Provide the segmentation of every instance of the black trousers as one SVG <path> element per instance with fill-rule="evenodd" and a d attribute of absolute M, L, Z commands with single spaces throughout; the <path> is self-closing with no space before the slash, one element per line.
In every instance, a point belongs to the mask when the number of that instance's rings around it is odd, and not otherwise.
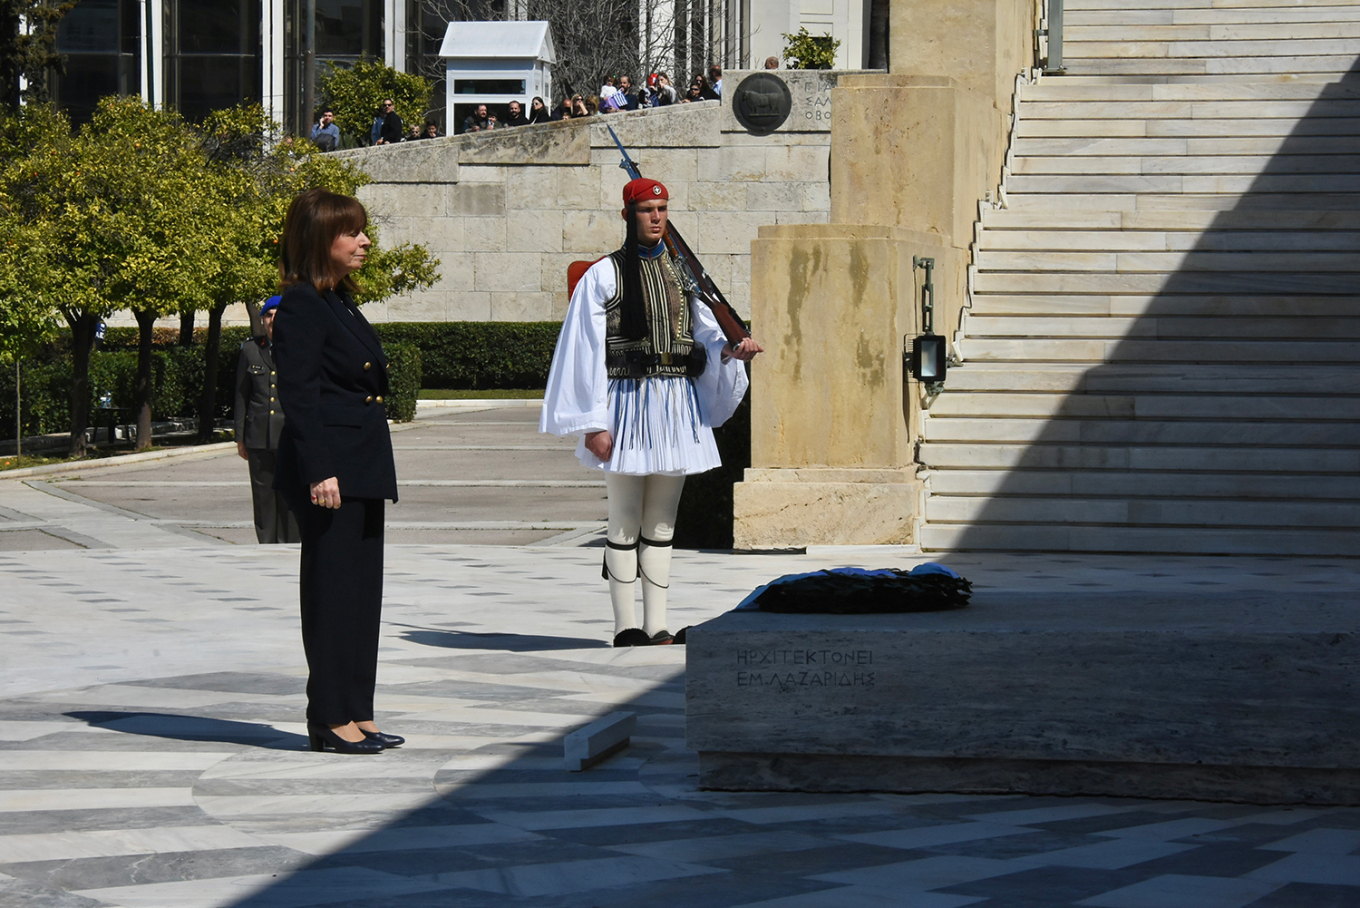
<path fill-rule="evenodd" d="M 252 494 L 254 523 L 258 542 L 262 544 L 287 543 L 298 543 L 301 537 L 297 520 L 282 494 L 273 488 L 275 471 L 276 451 L 264 449 L 247 449 Z"/>
<path fill-rule="evenodd" d="M 384 500 L 343 498 L 340 509 L 328 509 L 304 503 L 298 516 L 301 530 L 301 567 L 300 586 L 302 639 L 309 669 L 307 722 L 332 726 L 372 720 L 382 600 Z"/>

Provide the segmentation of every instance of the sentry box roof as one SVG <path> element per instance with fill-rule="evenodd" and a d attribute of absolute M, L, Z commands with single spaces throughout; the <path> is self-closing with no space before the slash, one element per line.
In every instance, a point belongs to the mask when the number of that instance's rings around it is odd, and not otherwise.
<path fill-rule="evenodd" d="M 549 23 L 541 21 L 470 21 L 449 23 L 439 54 L 456 67 L 455 60 L 517 59 L 547 63 L 556 63 Z"/>

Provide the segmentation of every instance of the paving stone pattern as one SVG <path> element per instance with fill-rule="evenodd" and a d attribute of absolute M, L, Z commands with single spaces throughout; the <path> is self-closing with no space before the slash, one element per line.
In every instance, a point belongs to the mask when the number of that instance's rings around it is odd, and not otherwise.
<path fill-rule="evenodd" d="M 552 545 L 389 544 L 378 701 L 380 725 L 410 738 L 406 747 L 367 758 L 306 751 L 302 660 L 296 622 L 296 547 L 239 545 L 167 531 L 144 517 L 167 506 L 151 484 L 137 508 L 56 498 L 39 485 L 0 480 L 0 518 L 53 498 L 46 528 L 100 541 L 93 546 L 0 551 L 0 906 L 167 906 L 546 906 L 550 908 L 900 906 L 1111 906 L 1117 908 L 1360 906 L 1360 810 L 1083 798 L 703 792 L 695 790 L 696 758 L 684 745 L 684 648 L 613 649 L 597 534 L 560 532 Z M 981 590 L 1111 590 L 1356 588 L 1356 569 L 1344 560 L 951 556 Z M 759 583 L 783 573 L 840 564 L 906 566 L 926 558 L 903 548 L 824 548 L 802 556 L 677 552 L 672 613 L 676 627 L 714 617 Z M 562 737 L 618 708 L 637 712 L 640 726 L 630 748 L 592 770 L 569 774 L 562 767 Z M 500 516 L 530 524 L 534 516 L 517 504 Z M 195 482 L 196 469 L 182 463 L 171 481 Z M 148 483 L 171 467 L 146 470 Z"/>

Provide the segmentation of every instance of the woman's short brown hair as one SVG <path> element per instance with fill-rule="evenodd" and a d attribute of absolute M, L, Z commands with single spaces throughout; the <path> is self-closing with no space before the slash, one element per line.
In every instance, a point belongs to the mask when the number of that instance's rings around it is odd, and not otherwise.
<path fill-rule="evenodd" d="M 302 282 L 310 283 L 319 290 L 333 289 L 338 285 L 353 292 L 359 288 L 350 275 L 342 275 L 330 256 L 334 240 L 343 233 L 363 230 L 367 225 L 367 216 L 363 205 L 354 198 L 315 187 L 298 195 L 291 204 L 286 216 L 279 268 L 281 289 Z"/>

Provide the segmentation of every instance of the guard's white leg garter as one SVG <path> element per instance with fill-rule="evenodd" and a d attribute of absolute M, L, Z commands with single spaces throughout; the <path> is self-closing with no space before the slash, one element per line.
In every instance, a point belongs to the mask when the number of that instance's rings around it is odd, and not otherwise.
<path fill-rule="evenodd" d="M 676 516 L 685 476 L 650 475 L 646 477 L 638 557 L 639 574 L 641 578 L 644 609 L 643 630 L 650 636 L 667 629 L 667 604 Z"/>
<path fill-rule="evenodd" d="M 607 545 L 604 557 L 604 576 L 608 581 L 615 626 L 615 635 L 626 629 L 638 627 L 635 597 L 635 586 L 638 575 L 638 552 L 645 477 L 605 472 L 608 501 Z"/>

